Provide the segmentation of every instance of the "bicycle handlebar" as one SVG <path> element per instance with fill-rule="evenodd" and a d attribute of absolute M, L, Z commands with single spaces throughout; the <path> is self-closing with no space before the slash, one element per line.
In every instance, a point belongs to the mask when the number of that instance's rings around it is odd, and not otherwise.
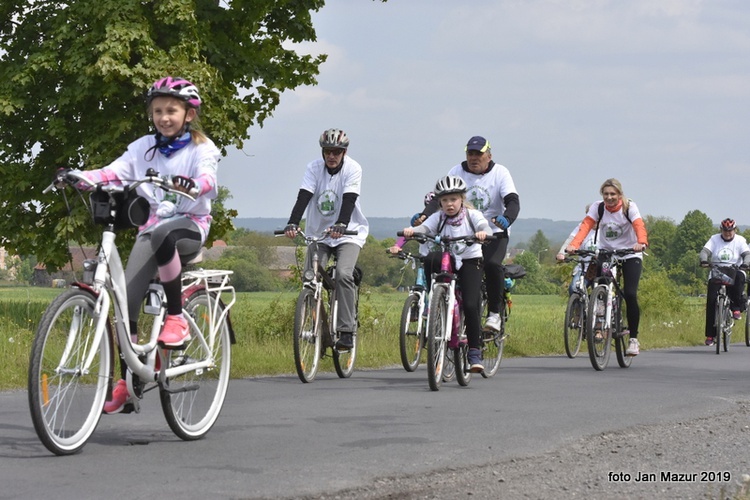
<path fill-rule="evenodd" d="M 54 189 L 57 189 L 59 184 L 64 183 L 73 186 L 80 183 L 84 183 L 89 188 L 97 188 L 110 193 L 119 192 L 136 189 L 140 185 L 146 183 L 152 184 L 167 192 L 177 194 L 195 202 L 195 198 L 189 194 L 175 188 L 170 177 L 165 176 L 161 176 L 153 169 L 148 169 L 145 178 L 137 180 L 129 184 L 115 184 L 108 181 L 97 183 L 90 180 L 84 175 L 82 171 L 75 169 L 59 173 L 54 181 L 42 191 L 45 194 Z"/>
<path fill-rule="evenodd" d="M 297 231 L 298 235 L 299 235 L 306 240 L 315 241 L 321 240 L 327 237 L 331 231 L 330 228 L 325 229 L 322 235 L 318 237 L 312 236 L 307 235 L 303 230 L 298 228 Z M 358 235 L 358 232 L 353 230 L 345 230 L 342 235 Z M 285 230 L 274 230 L 273 234 L 278 236 L 279 235 L 285 235 Z"/>
<path fill-rule="evenodd" d="M 492 234 L 487 234 L 483 240 L 479 240 L 475 235 L 467 235 L 455 237 L 443 237 L 439 235 L 434 236 L 430 236 L 422 234 L 414 234 L 408 237 L 404 236 L 403 231 L 399 231 L 395 234 L 400 237 L 404 237 L 408 240 L 412 239 L 423 243 L 431 241 L 437 244 L 446 243 L 450 243 L 460 241 L 464 241 L 468 244 L 475 243 L 481 243 L 484 241 L 496 240 L 498 238 Z"/>

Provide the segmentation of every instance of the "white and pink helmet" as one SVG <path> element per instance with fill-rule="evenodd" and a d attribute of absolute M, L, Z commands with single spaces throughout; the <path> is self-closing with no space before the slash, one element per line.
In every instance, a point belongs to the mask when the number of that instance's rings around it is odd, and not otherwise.
<path fill-rule="evenodd" d="M 190 106 L 197 109 L 202 103 L 197 87 L 188 80 L 178 77 L 167 76 L 156 81 L 149 90 L 147 96 L 148 105 L 156 97 L 164 96 L 173 97 L 184 101 Z"/>

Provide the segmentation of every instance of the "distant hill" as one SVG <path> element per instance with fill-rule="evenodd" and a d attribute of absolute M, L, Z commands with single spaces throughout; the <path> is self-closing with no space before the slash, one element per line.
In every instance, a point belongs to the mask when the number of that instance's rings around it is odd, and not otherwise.
<path fill-rule="evenodd" d="M 531 218 L 529 219 L 518 219 L 511 228 L 511 241 L 513 246 L 528 241 L 539 229 L 554 244 L 561 244 L 580 221 L 555 221 L 548 219 L 541 219 Z M 396 232 L 404 228 L 410 222 L 404 218 L 367 217 L 370 224 L 370 235 L 379 240 L 391 237 L 395 238 Z M 274 230 L 281 229 L 285 226 L 287 219 L 275 218 L 237 218 L 233 221 L 236 227 L 258 232 L 272 234 Z"/>

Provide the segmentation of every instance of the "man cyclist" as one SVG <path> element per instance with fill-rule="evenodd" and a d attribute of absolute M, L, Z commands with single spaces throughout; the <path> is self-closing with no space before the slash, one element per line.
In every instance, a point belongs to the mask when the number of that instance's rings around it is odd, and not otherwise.
<path fill-rule="evenodd" d="M 483 263 L 487 289 L 489 313 L 484 327 L 496 330 L 500 329 L 501 323 L 499 314 L 505 279 L 503 264 L 509 241 L 509 228 L 517 218 L 520 210 L 520 200 L 509 170 L 493 161 L 490 144 L 484 137 L 474 136 L 469 139 L 465 148 L 466 160 L 455 166 L 447 174 L 459 177 L 467 184 L 467 199 L 476 209 L 480 210 L 486 219 L 495 224 L 495 240 L 483 245 Z M 437 211 L 439 206 L 436 198 L 425 209 L 413 219 L 413 225 L 421 224 L 425 219 Z"/>
<path fill-rule="evenodd" d="M 700 263 L 702 267 L 708 267 L 710 263 L 722 265 L 739 265 L 743 268 L 750 266 L 750 248 L 745 238 L 736 234 L 736 224 L 733 219 L 727 218 L 720 223 L 720 233 L 713 235 L 706 243 L 700 253 Z M 709 281 L 707 287 L 706 317 L 705 324 L 705 345 L 712 346 L 715 342 L 715 306 L 720 284 Z M 745 305 L 742 300 L 742 294 L 745 283 L 745 275 L 741 272 L 736 272 L 734 278 L 734 284 L 727 286 L 727 293 L 730 299 L 730 305 L 734 319 L 740 319 L 741 311 L 745 309 Z"/>
<path fill-rule="evenodd" d="M 341 334 L 336 348 L 350 350 L 353 346 L 353 334 L 356 330 L 356 287 L 354 273 L 359 253 L 366 240 L 369 230 L 369 225 L 360 208 L 359 198 L 361 187 L 362 167 L 347 154 L 349 139 L 343 130 L 333 128 L 324 131 L 320 137 L 319 144 L 322 150 L 322 159 L 313 160 L 307 166 L 297 198 L 284 231 L 287 237 L 296 237 L 302 217 L 307 211 L 306 232 L 321 236 L 328 228 L 328 236 L 318 244 L 319 263 L 327 263 L 332 253 L 337 257 L 336 291 L 339 305 L 336 329 Z M 313 254 L 307 251 L 306 269 L 312 268 Z M 356 231 L 357 235 L 344 235 L 345 230 Z"/>

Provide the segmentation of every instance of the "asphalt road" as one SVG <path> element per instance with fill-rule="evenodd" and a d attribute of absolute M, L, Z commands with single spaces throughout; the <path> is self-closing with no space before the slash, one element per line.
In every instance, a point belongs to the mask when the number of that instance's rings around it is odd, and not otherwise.
<path fill-rule="evenodd" d="M 232 381 L 221 417 L 204 440 L 184 443 L 171 433 L 164 420 L 156 393 L 146 394 L 140 414 L 106 416 L 81 454 L 67 457 L 53 457 L 37 439 L 29 417 L 26 391 L 0 393 L 0 498 L 101 498 L 116 495 L 131 498 L 151 498 L 163 492 L 170 498 L 293 498 L 331 495 L 343 490 L 368 492 L 371 499 L 391 478 L 436 476 L 490 464 L 518 464 L 535 457 L 572 450 L 582 443 L 608 436 L 616 441 L 619 435 L 725 414 L 750 398 L 750 348 L 738 343 L 717 357 L 713 348 L 701 347 L 642 351 L 629 369 L 618 368 L 614 353 L 605 372 L 594 372 L 585 353 L 574 360 L 558 356 L 504 360 L 496 377 L 486 380 L 475 376 L 467 389 L 452 381 L 436 393 L 429 390 L 424 366 L 409 374 L 399 367 L 370 371 L 356 371 L 350 379 L 340 379 L 333 373 L 323 373 L 311 384 L 302 384 L 295 375 Z M 705 465 L 693 455 L 690 473 L 726 469 L 735 483 L 747 472 L 747 461 L 706 459 Z M 656 474 L 681 464 L 665 462 L 643 471 Z M 617 487 L 603 471 L 597 483 L 604 489 Z M 565 496 L 561 491 L 530 497 Z M 407 485 L 397 498 L 410 498 Z M 561 460 L 551 467 L 565 470 L 566 464 Z M 491 496 L 503 493 L 502 480 Z M 322 367 L 333 368 L 327 359 Z"/>

